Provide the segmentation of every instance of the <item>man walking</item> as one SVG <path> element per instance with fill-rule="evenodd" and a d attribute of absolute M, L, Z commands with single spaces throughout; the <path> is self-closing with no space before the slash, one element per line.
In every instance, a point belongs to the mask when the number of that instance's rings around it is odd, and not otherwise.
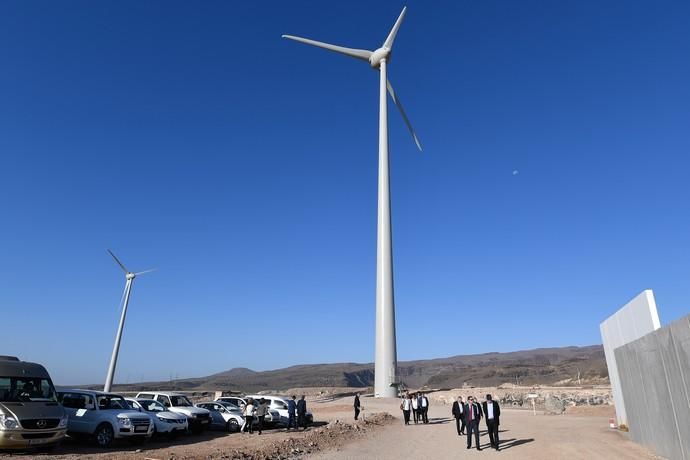
<path fill-rule="evenodd" d="M 360 412 L 360 397 L 359 399 L 360 394 L 358 392 L 355 396 L 354 403 L 354 420 L 358 420 L 358 416 Z"/>
<path fill-rule="evenodd" d="M 422 393 L 418 392 L 415 397 L 417 400 L 418 414 L 418 418 L 420 422 L 423 422 L 423 413 L 422 400 L 423 402 Z"/>
<path fill-rule="evenodd" d="M 483 409 L 486 423 L 491 445 L 494 449 L 499 450 L 499 426 L 500 408 L 497 402 L 493 401 L 491 393 L 486 395 L 486 400 L 483 404 Z"/>
<path fill-rule="evenodd" d="M 476 447 L 477 450 L 481 450 L 479 440 L 479 422 L 482 416 L 482 410 L 480 405 L 475 402 L 474 397 L 471 396 L 467 398 L 467 403 L 464 409 L 467 427 L 467 449 L 472 448 L 472 435 L 474 432 Z"/>
<path fill-rule="evenodd" d="M 258 434 L 261 436 L 265 417 L 268 412 L 268 402 L 264 398 L 260 398 L 257 410 L 258 426 Z"/>
<path fill-rule="evenodd" d="M 424 393 L 422 396 L 422 410 L 423 422 L 424 424 L 428 424 L 428 417 L 429 401 L 426 395 Z"/>
<path fill-rule="evenodd" d="M 454 402 L 452 408 L 452 414 L 456 420 L 456 424 L 457 432 L 459 436 L 464 434 L 465 426 L 464 409 L 464 405 L 462 397 L 458 395 L 457 401 Z"/>
<path fill-rule="evenodd" d="M 288 432 L 293 425 L 297 429 L 298 427 L 296 421 L 296 397 L 297 396 L 293 395 L 291 400 L 288 400 L 288 420 L 287 430 Z"/>
<path fill-rule="evenodd" d="M 410 395 L 404 395 L 400 405 L 400 407 L 403 412 L 404 419 L 404 423 L 405 425 L 409 425 L 410 415 L 410 411 L 412 407 L 412 396 Z"/>
<path fill-rule="evenodd" d="M 303 394 L 300 399 L 297 403 L 297 419 L 298 425 L 302 427 L 304 431 L 306 428 L 306 415 L 307 409 L 305 397 Z"/>

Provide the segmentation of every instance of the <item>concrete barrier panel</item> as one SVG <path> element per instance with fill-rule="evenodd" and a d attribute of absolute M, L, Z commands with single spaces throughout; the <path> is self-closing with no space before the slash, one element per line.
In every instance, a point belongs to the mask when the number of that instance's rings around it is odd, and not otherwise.
<path fill-rule="evenodd" d="M 659 328 L 660 324 L 656 304 L 652 290 L 645 290 L 621 308 L 617 312 L 601 323 L 600 328 L 607 366 L 615 405 L 618 424 L 627 424 L 626 407 L 622 392 L 614 350 L 643 336 Z"/>
<path fill-rule="evenodd" d="M 690 460 L 690 314 L 666 327 L 655 331 L 614 350 L 620 380 L 622 395 L 625 402 L 631 439 L 649 447 L 658 454 L 669 459 Z"/>

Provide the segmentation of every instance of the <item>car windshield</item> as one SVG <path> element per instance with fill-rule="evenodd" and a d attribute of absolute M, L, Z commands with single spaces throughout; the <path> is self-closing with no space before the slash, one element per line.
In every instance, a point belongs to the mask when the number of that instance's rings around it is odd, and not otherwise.
<path fill-rule="evenodd" d="M 123 410 L 130 410 L 130 405 L 121 396 L 115 395 L 111 395 L 108 394 L 104 395 L 97 395 L 96 399 L 97 399 L 98 408 L 101 410 L 108 410 L 112 409 Z"/>
<path fill-rule="evenodd" d="M 139 403 L 144 409 L 145 410 L 149 412 L 164 412 L 168 410 L 162 405 L 162 404 L 157 401 L 153 400 L 145 400 L 141 401 L 138 401 Z"/>
<path fill-rule="evenodd" d="M 172 406 L 175 407 L 191 407 L 193 406 L 191 402 L 184 396 L 170 396 Z"/>
<path fill-rule="evenodd" d="M 228 410 L 231 411 L 241 411 L 241 409 L 237 406 L 234 404 L 227 402 L 223 402 L 222 405 L 223 406 Z"/>
<path fill-rule="evenodd" d="M 55 390 L 51 381 L 45 378 L 21 377 L 4 377 L 0 376 L 0 402 L 57 402 Z"/>

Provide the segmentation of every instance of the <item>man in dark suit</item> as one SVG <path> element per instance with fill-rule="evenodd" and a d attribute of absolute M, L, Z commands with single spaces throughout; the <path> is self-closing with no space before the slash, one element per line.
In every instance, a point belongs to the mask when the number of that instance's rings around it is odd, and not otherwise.
<path fill-rule="evenodd" d="M 458 400 L 453 403 L 452 410 L 452 414 L 456 420 L 456 425 L 457 431 L 459 436 L 464 434 L 465 426 L 464 408 L 464 404 L 461 396 L 458 396 Z"/>
<path fill-rule="evenodd" d="M 359 394 L 358 392 L 355 396 L 354 403 L 354 419 L 357 420 L 358 420 L 358 416 L 360 412 L 360 401 Z"/>
<path fill-rule="evenodd" d="M 494 449 L 499 450 L 499 426 L 500 408 L 498 403 L 492 400 L 492 396 L 488 393 L 486 396 L 486 400 L 482 405 L 491 445 Z"/>
<path fill-rule="evenodd" d="M 307 409 L 305 397 L 306 396 L 302 395 L 300 400 L 298 401 L 296 406 L 297 412 L 297 420 L 298 426 L 300 426 L 304 429 L 306 429 L 306 415 Z"/>
<path fill-rule="evenodd" d="M 475 436 L 476 450 L 481 450 L 479 439 L 479 422 L 482 417 L 482 410 L 480 405 L 475 401 L 474 397 L 471 396 L 467 398 L 467 403 L 465 406 L 465 417 L 467 428 L 467 449 L 472 448 L 472 432 Z"/>
<path fill-rule="evenodd" d="M 426 395 L 427 394 L 422 394 L 422 399 L 421 397 L 422 403 L 422 408 L 421 406 L 422 412 L 422 416 L 424 425 L 429 423 L 428 418 L 429 401 Z"/>
<path fill-rule="evenodd" d="M 296 430 L 298 427 L 296 417 L 296 396 L 292 395 L 292 399 L 288 400 L 288 421 L 287 430 L 289 431 L 293 425 Z"/>

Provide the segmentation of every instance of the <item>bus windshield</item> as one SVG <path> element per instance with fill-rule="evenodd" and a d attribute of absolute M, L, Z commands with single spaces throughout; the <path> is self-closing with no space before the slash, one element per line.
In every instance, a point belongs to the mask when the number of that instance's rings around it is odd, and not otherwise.
<path fill-rule="evenodd" d="M 57 402 L 54 386 L 50 380 L 51 379 L 35 377 L 6 377 L 0 376 L 0 402 Z"/>

